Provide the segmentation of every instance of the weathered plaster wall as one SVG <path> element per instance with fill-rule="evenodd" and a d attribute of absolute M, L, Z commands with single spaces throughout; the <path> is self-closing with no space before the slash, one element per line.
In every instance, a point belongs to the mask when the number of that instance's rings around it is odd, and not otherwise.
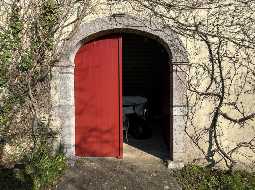
<path fill-rule="evenodd" d="M 251 120 L 243 124 L 243 128 L 220 117 L 219 128 L 218 133 L 221 145 L 224 149 L 227 152 L 236 147 L 241 143 L 250 141 L 255 135 L 255 121 Z M 208 147 L 208 135 L 202 134 L 202 129 L 208 128 L 209 125 L 212 118 L 212 113 L 215 105 L 215 101 L 211 99 L 203 99 L 201 106 L 197 106 L 196 114 L 194 120 L 196 126 L 195 128 L 188 123 L 187 128 L 187 132 L 195 139 L 199 139 L 198 143 L 206 152 Z M 182 38 L 189 56 L 189 60 L 191 64 L 206 64 L 209 62 L 208 57 L 208 51 L 206 45 L 201 42 Z M 255 155 L 252 150 L 246 147 L 247 148 L 242 148 L 231 156 L 237 161 L 237 168 L 248 168 L 254 171 L 255 159 Z M 186 152 L 186 157 L 189 162 L 201 163 L 205 162 L 204 156 L 193 143 L 190 138 L 187 138 L 187 142 L 185 142 Z M 230 95 L 226 95 L 226 99 L 230 102 L 235 100 L 235 96 L 239 91 L 239 86 L 244 83 L 246 70 L 241 66 L 238 71 L 239 73 L 243 73 L 243 77 L 237 77 L 230 89 Z M 255 95 L 253 94 L 245 93 L 239 97 L 239 101 L 243 104 L 244 108 L 248 114 L 254 112 L 255 102 Z M 224 76 L 226 76 L 235 73 L 235 68 L 231 62 L 224 62 Z M 242 117 L 240 114 L 226 106 L 222 110 L 232 116 L 238 118 Z M 209 78 L 200 80 L 201 84 L 199 86 L 198 90 L 205 89 L 209 83 Z M 200 77 L 199 73 L 196 69 L 191 70 L 191 75 Z M 249 90 L 253 88 L 251 83 L 245 87 L 244 91 Z M 243 51 L 238 49 L 239 59 L 242 60 Z M 231 45 L 228 50 L 231 51 L 236 51 Z M 224 162 L 222 159 L 220 165 L 224 166 Z M 224 85 L 229 85 L 227 79 Z M 248 64 L 246 59 L 242 62 Z M 218 155 L 217 159 L 221 159 Z M 255 61 L 253 57 L 253 64 Z"/>
<path fill-rule="evenodd" d="M 179 36 L 169 29 L 165 28 L 160 21 L 155 18 L 151 18 L 150 12 L 146 11 L 138 5 L 133 4 L 133 8 L 127 1 L 118 1 L 120 2 L 105 0 L 93 0 L 87 11 L 80 27 L 69 37 L 71 37 L 64 45 L 65 49 L 61 61 L 53 67 L 51 87 L 52 111 L 52 127 L 56 130 L 60 130 L 61 137 L 58 139 L 64 144 L 68 155 L 70 156 L 74 155 L 74 90 L 74 57 L 76 52 L 83 43 L 94 38 L 113 32 L 124 32 L 128 30 L 131 32 L 137 32 L 142 31 L 144 35 L 155 38 L 165 46 L 172 58 L 169 64 L 173 64 L 173 94 L 174 100 L 172 112 L 174 116 L 173 125 L 173 161 L 180 161 L 185 163 L 194 161 L 200 163 L 204 161 L 204 156 L 187 136 L 185 132 L 185 115 L 187 111 L 186 107 L 185 96 L 186 91 L 185 82 L 186 79 L 183 70 L 187 69 L 187 63 L 193 63 L 202 64 L 208 62 L 208 55 L 204 44 Z M 220 133 L 222 134 L 221 141 L 222 146 L 228 151 L 242 141 L 251 139 L 255 133 L 255 120 L 248 122 L 241 128 L 225 121 L 221 123 Z M 200 109 L 198 109 L 195 117 L 196 129 L 188 126 L 186 132 L 193 136 L 202 129 L 208 126 L 210 119 L 210 113 L 213 109 L 213 101 L 204 101 Z M 253 152 L 247 148 L 241 148 L 234 156 L 240 165 L 249 165 L 254 168 L 255 162 L 255 156 Z M 253 111 L 255 106 L 255 99 L 254 94 L 244 96 L 240 98 L 248 111 Z M 0 6 L 0 26 L 5 27 L 6 14 L 8 13 L 7 8 Z M 56 38 L 64 39 L 75 26 L 71 25 L 59 34 L 56 34 Z M 206 135 L 202 136 L 198 143 L 205 151 L 208 145 Z M 196 13 L 201 15 L 201 17 L 196 17 L 202 20 L 206 14 L 206 10 L 200 10 Z M 75 18 L 76 12 L 74 11 L 72 15 L 66 23 L 71 23 Z M 229 114 L 239 116 L 238 113 L 231 113 L 226 107 L 226 110 Z M 209 82 L 205 80 L 201 85 L 201 88 Z M 235 88 L 230 92 L 235 95 Z M 240 58 L 244 52 L 239 51 Z M 198 74 L 195 70 L 191 72 L 196 75 Z M 11 148 L 8 152 L 15 152 Z M 241 82 L 237 79 L 236 84 Z M 254 63 L 254 57 L 252 57 Z"/>
<path fill-rule="evenodd" d="M 134 32 L 143 31 L 145 35 L 153 34 L 150 36 L 159 40 L 168 50 L 172 57 L 172 62 L 168 64 L 173 64 L 173 97 L 174 95 L 173 112 L 174 117 L 173 124 L 173 161 L 180 161 L 185 163 L 194 161 L 200 163 L 204 161 L 204 156 L 191 141 L 185 133 L 185 119 L 186 109 L 185 94 L 187 93 L 185 85 L 185 75 L 183 70 L 187 69 L 187 63 L 202 63 L 208 61 L 208 55 L 203 44 L 195 42 L 179 36 L 169 29 L 164 28 L 158 20 L 150 19 L 148 12 L 139 10 L 139 7 L 131 7 L 127 2 L 116 3 L 112 3 L 102 0 L 95 0 L 92 6 L 90 13 L 83 19 L 83 23 L 72 37 L 65 45 L 65 53 L 61 61 L 54 69 L 54 79 L 52 85 L 53 111 L 56 118 L 55 126 L 62 129 L 62 141 L 65 145 L 68 156 L 74 154 L 74 100 L 73 83 L 74 57 L 76 52 L 83 43 L 99 36 L 114 32 L 124 32 L 131 29 Z M 230 127 L 229 123 L 224 123 L 221 131 L 224 136 L 221 143 L 226 147 L 233 147 L 238 143 L 237 139 L 250 138 L 255 132 L 254 127 L 244 128 L 234 128 Z M 200 110 L 197 110 L 197 114 L 196 118 L 198 129 L 208 126 L 210 118 L 210 113 L 213 108 L 213 102 L 209 101 L 204 103 Z M 249 159 L 245 158 L 242 154 L 248 150 L 244 149 L 235 158 L 242 163 L 247 163 L 250 165 L 254 164 L 254 153 L 248 151 Z M 249 110 L 254 106 L 254 94 L 247 99 L 244 99 Z M 199 144 L 206 150 L 207 146 L 207 137 L 205 136 Z M 191 135 L 195 134 L 195 129 L 187 127 L 187 132 Z M 254 120 L 248 125 L 255 126 Z M 72 30 L 72 26 L 70 26 L 69 30 Z M 205 86 L 208 81 L 204 81 Z M 197 73 L 193 71 L 194 75 Z"/>

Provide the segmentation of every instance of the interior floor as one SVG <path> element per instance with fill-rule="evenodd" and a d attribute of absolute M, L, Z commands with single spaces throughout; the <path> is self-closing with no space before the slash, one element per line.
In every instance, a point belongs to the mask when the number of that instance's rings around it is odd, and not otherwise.
<path fill-rule="evenodd" d="M 170 83 L 168 55 L 164 47 L 155 40 L 140 35 L 132 34 L 123 34 L 123 96 L 136 96 L 145 97 L 148 101 L 149 119 L 146 125 L 151 129 L 152 133 L 151 137 L 142 140 L 140 139 L 135 139 L 132 135 L 128 134 L 128 142 L 123 134 L 124 140 L 124 157 L 134 157 L 137 159 L 146 159 L 150 157 L 154 157 L 165 160 L 171 159 L 170 143 L 171 139 L 170 134 L 171 130 L 170 125 Z"/>
<path fill-rule="evenodd" d="M 147 139 L 136 139 L 129 134 L 126 140 L 125 135 L 124 136 L 124 143 L 130 146 L 135 148 L 134 150 L 133 148 L 133 153 L 136 153 L 137 157 L 135 158 L 140 159 L 141 159 L 141 155 L 143 157 L 148 157 L 147 154 L 154 156 L 163 160 L 168 160 L 169 158 L 169 153 L 168 148 L 164 140 L 165 139 L 161 137 L 163 136 L 162 126 L 160 126 L 159 122 L 155 121 L 151 121 L 149 124 L 152 130 L 152 137 Z M 127 156 L 128 151 L 132 151 L 130 149 L 126 148 L 124 151 L 124 159 L 125 157 L 125 152 Z M 140 151 L 144 152 L 141 154 L 139 154 L 139 150 Z"/>

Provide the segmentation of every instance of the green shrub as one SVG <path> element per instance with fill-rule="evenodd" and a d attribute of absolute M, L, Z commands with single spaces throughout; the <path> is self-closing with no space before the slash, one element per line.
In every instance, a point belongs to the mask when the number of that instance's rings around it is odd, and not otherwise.
<path fill-rule="evenodd" d="M 31 176 L 33 183 L 33 190 L 37 190 L 48 187 L 54 184 L 55 181 L 62 175 L 64 171 L 67 167 L 67 163 L 64 154 L 60 153 L 59 153 L 55 155 L 51 155 L 49 150 L 47 146 L 40 146 L 35 152 L 31 154 L 28 160 L 28 164 L 26 166 L 25 171 L 27 175 Z"/>
<path fill-rule="evenodd" d="M 199 166 L 191 165 L 185 166 L 182 170 L 178 171 L 176 175 L 179 181 L 182 185 L 184 190 L 255 190 L 255 175 L 254 173 L 250 173 L 243 171 L 238 171 L 231 173 L 227 171 L 215 170 L 213 170 Z"/>
<path fill-rule="evenodd" d="M 48 146 L 42 146 L 42 145 L 38 148 L 20 164 L 16 164 L 14 168 L 0 168 L 0 189 L 7 190 L 38 190 L 45 189 L 53 185 L 63 173 L 66 168 L 67 168 L 67 164 L 65 156 L 61 153 L 54 155 L 50 154 Z"/>

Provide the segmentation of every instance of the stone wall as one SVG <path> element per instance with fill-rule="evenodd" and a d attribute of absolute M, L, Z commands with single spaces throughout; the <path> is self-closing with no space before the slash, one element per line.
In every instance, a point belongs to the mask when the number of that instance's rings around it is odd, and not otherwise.
<path fill-rule="evenodd" d="M 187 128 L 185 121 L 186 121 L 187 105 L 186 106 L 185 96 L 187 92 L 186 85 L 185 69 L 187 70 L 189 63 L 201 63 L 208 62 L 208 56 L 205 45 L 178 35 L 170 29 L 165 27 L 159 20 L 149 17 L 149 13 L 145 11 L 139 11 L 139 6 L 135 10 L 124 1 L 119 3 L 110 3 L 103 0 L 94 0 L 94 12 L 92 12 L 85 17 L 82 24 L 70 39 L 64 45 L 65 49 L 61 61 L 54 67 L 54 79 L 52 83 L 53 112 L 56 119 L 56 126 L 62 129 L 62 142 L 65 146 L 68 156 L 74 156 L 74 116 L 74 91 L 73 87 L 74 79 L 74 56 L 83 43 L 108 34 L 124 32 L 138 33 L 151 38 L 155 39 L 165 47 L 171 58 L 168 63 L 173 67 L 171 75 L 173 78 L 173 103 L 172 107 L 173 123 L 172 136 L 173 134 L 173 161 L 184 163 L 192 162 L 203 163 L 206 158 L 192 141 L 186 133 L 195 134 L 194 130 L 198 130 L 208 126 L 210 118 L 210 113 L 213 108 L 212 102 L 206 102 L 197 113 L 197 129 Z M 251 121 L 248 128 L 231 128 L 229 123 L 225 123 L 220 131 L 224 136 L 224 141 L 221 142 L 224 147 L 232 147 L 237 145 L 237 139 L 244 138 L 250 138 L 255 134 L 254 127 L 254 121 Z M 254 164 L 254 154 L 249 149 L 248 158 L 244 156 L 246 149 L 244 149 L 234 158 L 241 163 L 250 165 Z M 251 110 L 254 105 L 254 95 L 243 100 L 246 104 L 247 108 Z M 205 151 L 208 146 L 207 141 L 207 137 L 203 137 L 203 142 L 199 142 Z M 196 75 L 195 70 L 192 74 Z M 205 80 L 204 85 L 207 85 Z"/>
<path fill-rule="evenodd" d="M 184 130 L 185 108 L 185 76 L 181 70 L 186 68 L 188 61 L 186 51 L 177 35 L 172 30 L 158 30 L 161 28 L 160 24 L 147 21 L 145 18 L 139 18 L 127 15 L 122 15 L 120 16 L 110 16 L 96 19 L 88 23 L 84 23 L 73 37 L 65 46 L 65 53 L 61 61 L 54 67 L 54 79 L 52 84 L 53 105 L 54 114 L 59 120 L 58 125 L 61 125 L 62 142 L 64 145 L 67 155 L 72 156 L 74 155 L 74 139 L 75 131 L 74 127 L 75 123 L 74 102 L 74 56 L 81 45 L 87 41 L 94 39 L 107 34 L 125 32 L 142 34 L 151 38 L 155 39 L 165 47 L 168 52 L 171 59 L 169 63 L 173 68 L 172 72 L 169 76 L 173 76 L 173 111 L 173 135 L 173 160 L 177 162 L 181 162 L 185 160 L 185 137 Z"/>

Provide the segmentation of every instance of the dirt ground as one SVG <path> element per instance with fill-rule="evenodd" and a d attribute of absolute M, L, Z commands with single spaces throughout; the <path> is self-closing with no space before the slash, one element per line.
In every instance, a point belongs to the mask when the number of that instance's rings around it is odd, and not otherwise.
<path fill-rule="evenodd" d="M 144 165 L 140 162 L 134 163 L 131 159 L 124 160 L 120 160 L 112 158 L 84 158 L 76 161 L 73 167 L 67 170 L 65 174 L 60 181 L 60 183 L 56 186 L 56 190 L 138 190 L 177 190 L 181 189 L 176 180 L 173 176 L 172 171 L 168 169 L 163 163 L 156 160 L 154 160 L 154 164 L 150 163 L 150 165 L 148 160 Z"/>
<path fill-rule="evenodd" d="M 152 138 L 145 140 L 135 140 L 130 137 L 128 142 L 125 142 L 123 147 L 124 153 L 124 159 L 106 158 L 84 158 L 77 160 L 72 168 L 68 169 L 60 181 L 55 190 L 179 190 L 181 189 L 173 175 L 173 171 L 169 170 L 165 165 L 163 161 L 166 155 L 164 143 L 160 135 L 155 132 Z"/>

